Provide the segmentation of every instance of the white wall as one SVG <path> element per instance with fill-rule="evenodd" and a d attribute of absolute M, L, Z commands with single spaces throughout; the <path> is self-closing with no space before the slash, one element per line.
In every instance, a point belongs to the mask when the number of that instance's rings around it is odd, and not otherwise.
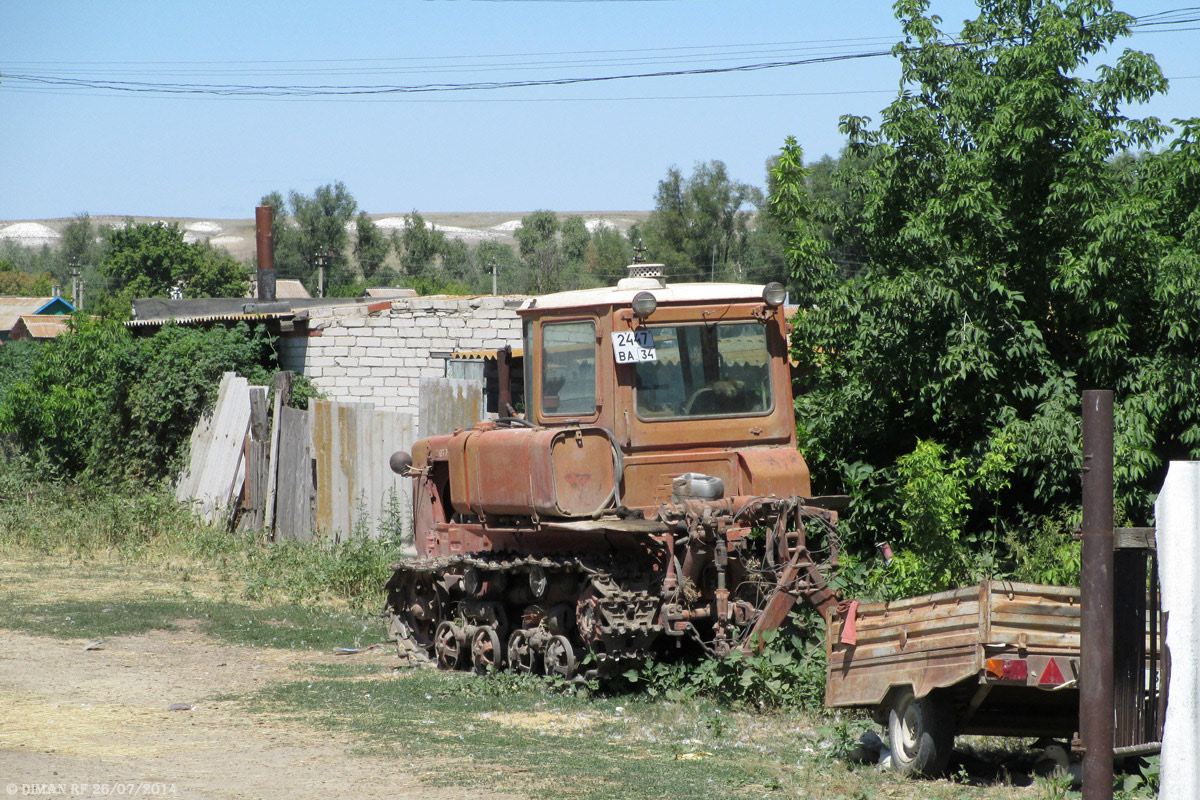
<path fill-rule="evenodd" d="M 430 355 L 435 352 L 446 356 L 452 351 L 521 347 L 521 327 L 515 309 L 524 298 L 516 296 L 402 298 L 365 305 L 311 309 L 307 331 L 280 338 L 280 366 L 308 376 L 328 399 L 338 401 L 366 401 L 411 413 L 417 425 L 419 384 L 421 377 L 445 377 L 445 358 Z"/>
<path fill-rule="evenodd" d="M 1168 701 L 1162 744 L 1160 798 L 1164 800 L 1194 800 L 1200 796 L 1200 755 L 1196 746 L 1200 738 L 1200 605 L 1197 601 L 1197 588 L 1200 584 L 1200 462 L 1182 462 L 1172 461 L 1156 505 L 1156 530 L 1162 607 L 1169 615 L 1166 641 L 1171 661 Z"/>

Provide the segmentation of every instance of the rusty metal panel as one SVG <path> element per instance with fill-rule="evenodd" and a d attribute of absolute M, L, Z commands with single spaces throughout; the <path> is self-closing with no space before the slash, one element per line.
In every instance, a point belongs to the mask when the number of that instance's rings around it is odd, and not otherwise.
<path fill-rule="evenodd" d="M 375 538 L 384 535 L 412 536 L 411 483 L 388 469 L 388 459 L 395 450 L 412 451 L 414 440 L 411 415 L 365 403 L 357 403 L 314 400 L 311 405 L 313 458 L 317 477 L 315 527 L 340 542 L 356 532 Z"/>
<path fill-rule="evenodd" d="M 485 417 L 484 387 L 481 382 L 444 378 L 421 378 L 419 388 L 418 419 L 420 439 L 435 435 L 452 433 L 456 430 L 469 428 Z"/>
<path fill-rule="evenodd" d="M 492 423 L 485 423 L 470 430 L 457 433 L 449 443 L 451 500 L 456 511 L 464 514 L 510 516 L 588 517 L 611 506 L 618 465 L 614 446 L 606 430 L 590 426 L 568 429 L 494 428 Z"/>
<path fill-rule="evenodd" d="M 988 606 L 990 633 L 985 643 L 1003 643 L 1014 644 L 1032 653 L 1078 653 L 1081 609 L 1079 591 L 1072 587 L 1056 587 L 1004 581 L 992 581 L 987 584 L 989 593 Z"/>
<path fill-rule="evenodd" d="M 798 450 L 785 448 L 740 449 L 738 457 L 742 470 L 743 485 L 738 493 L 749 495 L 771 495 L 782 497 L 797 495 L 803 497 L 811 497 L 809 469 Z"/>
<path fill-rule="evenodd" d="M 333 476 L 333 436 L 332 425 L 333 405 L 331 401 L 313 399 L 310 403 L 310 414 L 312 450 L 315 463 L 316 481 L 316 512 L 314 522 L 315 529 L 329 531 L 333 526 L 332 502 L 334 485 Z"/>
<path fill-rule="evenodd" d="M 985 657 L 999 653 L 1020 653 L 1041 665 L 1043 657 L 1077 657 L 1079 650 L 1079 593 L 1077 589 L 998 581 L 989 581 L 977 586 L 891 602 L 859 604 L 856 615 L 856 645 L 841 644 L 846 611 L 831 613 L 828 628 L 827 706 L 873 706 L 883 701 L 891 687 L 910 685 L 917 696 L 979 677 Z"/>

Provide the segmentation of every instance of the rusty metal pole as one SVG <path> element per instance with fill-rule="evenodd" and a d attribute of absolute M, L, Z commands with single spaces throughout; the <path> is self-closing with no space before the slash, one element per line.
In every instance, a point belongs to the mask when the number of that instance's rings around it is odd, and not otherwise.
<path fill-rule="evenodd" d="M 1084 749 L 1083 772 L 1083 800 L 1113 800 L 1114 690 L 1113 618 L 1114 554 L 1113 511 L 1113 393 L 1106 390 L 1088 390 L 1083 393 L 1083 466 L 1082 483 L 1083 505 L 1081 583 L 1081 661 L 1080 732 Z"/>
<path fill-rule="evenodd" d="M 276 274 L 274 266 L 273 212 L 272 206 L 257 206 L 256 211 L 257 287 L 257 299 L 273 302 L 276 298 Z"/>
<path fill-rule="evenodd" d="M 511 358 L 512 350 L 511 345 L 507 345 L 497 352 L 497 371 L 498 393 L 497 412 L 500 417 L 510 416 L 509 407 L 512 401 L 511 382 Z"/>

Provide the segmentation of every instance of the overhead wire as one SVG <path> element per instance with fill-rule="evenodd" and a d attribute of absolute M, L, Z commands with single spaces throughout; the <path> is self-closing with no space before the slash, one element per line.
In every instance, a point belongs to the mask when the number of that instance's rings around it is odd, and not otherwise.
<path fill-rule="evenodd" d="M 893 47 L 830 53 L 879 41 L 885 37 L 854 38 L 717 45 L 682 46 L 641 50 L 636 49 L 559 51 L 548 53 L 496 54 L 465 58 L 494 59 L 477 63 L 462 63 L 464 57 L 446 56 L 367 59 L 249 60 L 234 62 L 14 62 L 4 66 L 2 90 L 42 90 L 43 94 L 72 92 L 144 95 L 160 97 L 198 95 L 268 99 L 342 98 L 457 93 L 603 83 L 626 80 L 754 72 L 800 66 L 891 56 Z M 616 67 L 655 66 L 671 61 L 678 68 L 596 75 L 560 75 L 555 77 L 402 84 L 347 83 L 337 84 L 188 82 L 163 80 L 166 76 L 195 75 L 269 75 L 273 76 L 455 74 L 485 71 L 593 70 Z M 1150 33 L 1192 29 L 1178 27 L 1200 21 L 1200 7 L 1184 7 L 1136 17 L 1130 31 Z M 300 64 L 305 66 L 256 70 L 228 68 L 240 64 Z M 724 64 L 750 55 L 793 55 L 750 63 Z M 153 75 L 159 80 L 118 80 L 104 75 Z M 317 64 L 374 64 L 367 67 L 313 67 Z M 146 71 L 144 67 L 167 63 L 176 69 Z M 548 56 L 581 55 L 593 58 L 545 60 Z M 217 63 L 220 70 L 179 69 Z M 962 48 L 965 44 L 952 38 L 945 44 Z M 680 69 L 679 65 L 699 62 L 706 65 Z M 544 59 L 528 61 L 502 61 L 509 58 Z M 70 68 L 89 65 L 85 72 Z M 448 61 L 447 67 L 433 64 L 439 61 Z"/>

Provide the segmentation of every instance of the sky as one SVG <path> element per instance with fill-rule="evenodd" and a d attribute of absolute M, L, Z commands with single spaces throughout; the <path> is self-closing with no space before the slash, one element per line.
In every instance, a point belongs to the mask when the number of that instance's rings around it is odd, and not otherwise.
<path fill-rule="evenodd" d="M 261 197 L 272 190 L 307 192 L 340 179 L 368 212 L 589 211 L 650 210 L 657 183 L 673 164 L 688 173 L 697 162 L 721 159 L 735 179 L 764 186 L 766 161 L 793 134 L 810 160 L 841 150 L 838 118 L 844 114 L 878 115 L 896 93 L 900 66 L 890 55 L 756 70 L 474 90 L 307 97 L 217 96 L 191 93 L 193 86 L 398 86 L 552 80 L 719 68 L 885 51 L 900 37 L 890 2 L 789 0 L 362 0 L 358 2 L 17 2 L 0 3 L 0 220 L 65 217 L 71 214 L 248 218 Z M 1171 81 L 1171 92 L 1129 113 L 1173 118 L 1200 115 L 1200 22 L 1135 35 L 1117 44 L 1152 52 Z M 186 85 L 190 93 L 167 95 L 29 82 L 19 75 L 50 79 Z M 1185 7 L 1178 0 L 1118 0 L 1118 8 L 1137 17 Z M 947 32 L 976 12 L 971 2 L 932 2 Z M 1119 48 L 1095 61 L 1111 64 Z"/>

